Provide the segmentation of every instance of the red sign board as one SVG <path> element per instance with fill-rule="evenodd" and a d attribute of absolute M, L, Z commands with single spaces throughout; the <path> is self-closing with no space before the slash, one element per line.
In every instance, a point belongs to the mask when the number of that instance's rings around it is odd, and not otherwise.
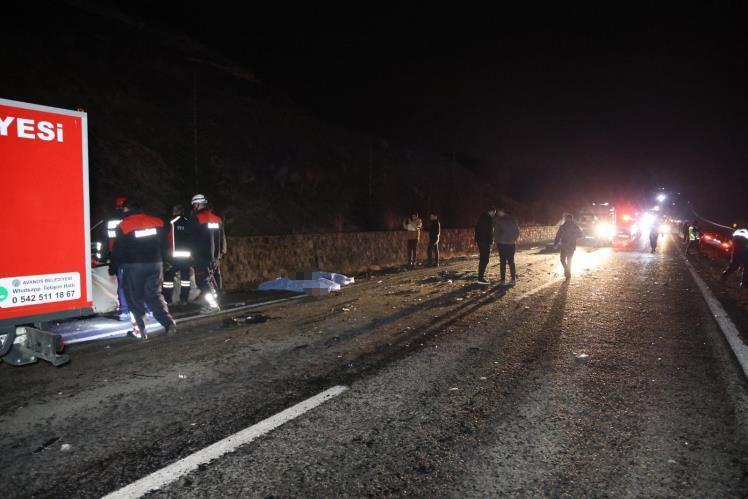
<path fill-rule="evenodd" d="M 85 113 L 0 99 L 0 229 L 0 324 L 18 324 L 76 315 L 91 311 L 92 299 L 89 218 L 87 117 Z"/>

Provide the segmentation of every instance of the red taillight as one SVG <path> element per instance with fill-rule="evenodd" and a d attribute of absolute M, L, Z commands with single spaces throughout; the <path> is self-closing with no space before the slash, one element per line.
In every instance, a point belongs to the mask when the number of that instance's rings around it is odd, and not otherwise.
<path fill-rule="evenodd" d="M 704 239 L 707 240 L 711 240 L 712 238 L 712 237 L 708 235 L 704 235 Z"/>

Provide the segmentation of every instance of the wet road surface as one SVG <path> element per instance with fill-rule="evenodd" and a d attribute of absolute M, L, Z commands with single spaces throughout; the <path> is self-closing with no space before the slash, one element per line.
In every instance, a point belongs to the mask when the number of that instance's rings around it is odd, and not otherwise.
<path fill-rule="evenodd" d="M 21 369 L 0 365 L 3 396 L 0 402 L 0 464 L 8 497 L 97 497 L 116 490 L 337 384 L 350 389 L 261 437 L 149 494 L 154 497 L 380 496 L 615 495 L 745 496 L 747 489 L 746 383 L 673 243 L 667 238 L 654 255 L 636 249 L 578 249 L 572 281 L 563 281 L 556 254 L 534 249 L 518 253 L 519 283 L 513 288 L 475 284 L 475 259 L 453 261 L 441 268 L 375 275 L 333 297 L 275 304 L 262 311 L 272 319 L 263 324 L 224 327 L 218 322 L 186 329 L 174 340 L 158 337 L 143 343 L 120 340 L 71 347 L 72 364 L 60 369 L 41 364 Z M 738 298 L 735 314 L 745 313 Z"/>

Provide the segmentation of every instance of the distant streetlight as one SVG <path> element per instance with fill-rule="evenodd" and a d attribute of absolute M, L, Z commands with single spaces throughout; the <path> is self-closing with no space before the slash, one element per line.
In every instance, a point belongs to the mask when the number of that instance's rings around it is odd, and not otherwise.
<path fill-rule="evenodd" d="M 657 201 L 660 203 L 664 202 L 667 196 L 663 193 L 661 193 L 656 196 Z"/>

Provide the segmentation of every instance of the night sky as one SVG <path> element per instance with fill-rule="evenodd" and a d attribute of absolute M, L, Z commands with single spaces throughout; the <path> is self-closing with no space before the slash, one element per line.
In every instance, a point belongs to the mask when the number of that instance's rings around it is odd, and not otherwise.
<path fill-rule="evenodd" d="M 644 197 L 657 187 L 680 192 L 702 211 L 716 218 L 748 218 L 748 197 L 742 192 L 748 184 L 748 79 L 746 15 L 739 2 L 720 2 L 701 8 L 663 7 L 627 2 L 593 6 L 481 10 L 476 7 L 388 7 L 378 4 L 342 8 L 286 7 L 245 12 L 214 1 L 195 8 L 130 1 L 125 8 L 154 25 L 180 31 L 251 67 L 261 81 L 289 95 L 296 103 L 320 117 L 358 131 L 429 148 L 458 159 L 500 185 L 503 192 L 524 202 L 544 197 L 593 200 Z"/>

